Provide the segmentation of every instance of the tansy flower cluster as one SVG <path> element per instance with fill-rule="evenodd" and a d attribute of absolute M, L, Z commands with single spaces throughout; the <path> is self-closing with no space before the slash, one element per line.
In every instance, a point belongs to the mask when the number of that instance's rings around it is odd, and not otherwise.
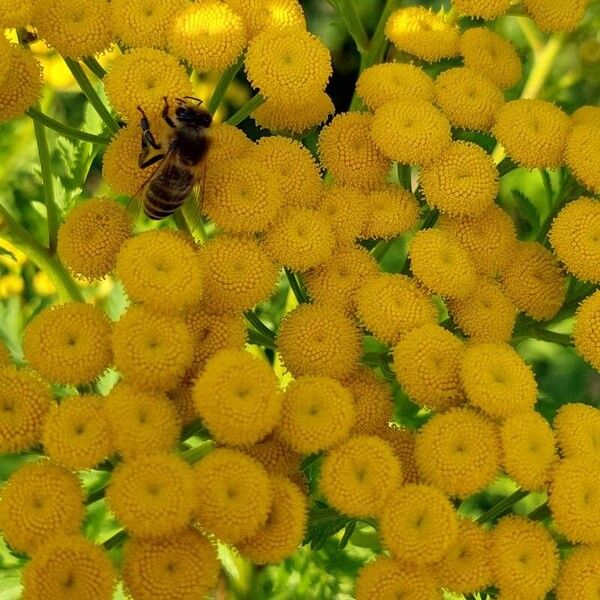
<path fill-rule="evenodd" d="M 331 50 L 311 31 L 297 0 L 37 0 L 3 0 L 0 28 L 12 28 L 12 42 L 0 35 L 0 122 L 28 116 L 35 120 L 46 199 L 47 247 L 0 205 L 0 236 L 10 240 L 51 276 L 60 298 L 30 314 L 22 330 L 22 357 L 0 345 L 0 452 L 24 456 L 0 490 L 0 529 L 10 553 L 21 560 L 25 600 L 109 600 L 119 585 L 132 600 L 190 600 L 224 593 L 232 562 L 277 565 L 320 536 L 364 548 L 353 595 L 359 600 L 461 597 L 578 600 L 596 599 L 600 586 L 600 412 L 596 406 L 566 400 L 550 414 L 541 410 L 538 379 L 520 342 L 539 339 L 571 346 L 600 372 L 600 122 L 598 108 L 582 107 L 574 115 L 534 93 L 531 75 L 524 81 L 522 56 L 493 26 L 493 19 L 517 10 L 509 0 L 455 0 L 450 13 L 417 6 L 385 10 L 371 38 L 366 34 L 355 1 L 332 2 L 363 56 L 350 110 L 336 112 L 328 91 L 333 73 Z M 104 126 L 101 133 L 79 131 L 42 112 L 42 73 L 29 44 L 36 37 L 62 56 Z M 64 211 L 56 204 L 45 127 L 100 149 L 102 184 L 83 178 L 85 192 Z M 586 0 L 521 0 L 518 12 L 535 40 L 559 31 L 545 46 L 546 58 L 585 17 Z M 549 192 L 550 208 L 525 232 L 521 216 L 536 210 L 524 192 L 515 194 L 516 208 L 500 201 L 505 176 L 516 170 L 539 170 Z M 226 122 L 216 118 L 228 85 L 243 76 L 254 95 Z M 105 537 L 94 535 L 86 520 L 100 505 L 113 530 Z M 213 71 L 221 77 L 210 98 L 195 98 L 198 77 Z M 104 281 L 119 288 L 121 306 L 99 301 L 92 291 Z M 150 201 L 150 189 L 170 216 L 152 221 L 141 216 Z M 498 484 L 512 491 L 486 505 Z M 97 59 L 109 50 L 112 57 L 106 71 Z M 204 106 L 215 118 L 198 124 Z M 567 318 L 573 334 L 555 330 Z M 528 510 L 510 510 L 525 497 Z"/>

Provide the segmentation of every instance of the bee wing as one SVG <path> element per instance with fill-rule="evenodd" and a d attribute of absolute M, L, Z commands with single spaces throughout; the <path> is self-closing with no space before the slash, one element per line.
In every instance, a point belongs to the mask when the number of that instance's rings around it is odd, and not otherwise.
<path fill-rule="evenodd" d="M 193 236 L 198 231 L 202 239 L 205 237 L 203 232 L 204 226 L 202 217 L 204 194 L 204 183 L 206 172 L 206 162 L 204 161 L 200 168 L 201 169 L 200 176 L 195 183 L 192 191 L 182 206 L 181 211 Z"/>

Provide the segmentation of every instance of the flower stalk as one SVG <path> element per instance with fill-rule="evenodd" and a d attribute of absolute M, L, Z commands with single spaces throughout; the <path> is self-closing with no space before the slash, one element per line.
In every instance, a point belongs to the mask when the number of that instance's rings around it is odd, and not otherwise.
<path fill-rule="evenodd" d="M 255 110 L 261 106 L 267 99 L 259 92 L 254 96 L 242 107 L 232 116 L 225 122 L 230 125 L 235 126 L 239 125 L 242 122 Z"/>

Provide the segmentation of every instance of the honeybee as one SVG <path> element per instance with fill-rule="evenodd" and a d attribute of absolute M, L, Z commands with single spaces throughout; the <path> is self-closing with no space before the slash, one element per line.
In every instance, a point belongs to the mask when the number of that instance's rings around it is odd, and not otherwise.
<path fill-rule="evenodd" d="M 136 107 L 141 114 L 140 124 L 142 132 L 141 149 L 138 160 L 139 167 L 143 169 L 160 162 L 158 169 L 142 186 L 136 195 L 142 194 L 142 206 L 147 217 L 153 220 L 160 220 L 171 215 L 180 208 L 196 186 L 205 172 L 205 159 L 209 146 L 207 131 L 212 122 L 212 115 L 201 106 L 201 100 L 189 96 L 174 99 L 177 105 L 171 117 L 168 99 L 164 96 L 164 105 L 161 116 L 170 128 L 164 142 L 159 143 L 153 134 L 147 117 L 141 106 Z M 152 149 L 160 152 L 151 156 Z"/>

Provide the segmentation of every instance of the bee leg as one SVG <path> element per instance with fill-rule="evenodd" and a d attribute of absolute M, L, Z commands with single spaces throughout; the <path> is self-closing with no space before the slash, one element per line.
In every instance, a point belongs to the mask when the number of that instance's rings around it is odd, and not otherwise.
<path fill-rule="evenodd" d="M 165 121 L 171 128 L 175 128 L 176 126 L 175 124 L 169 115 L 169 106 L 167 96 L 163 97 L 164 103 L 163 109 L 162 112 L 162 117 Z"/>
<path fill-rule="evenodd" d="M 140 120 L 140 124 L 142 131 L 142 149 L 144 149 L 144 139 L 151 146 L 155 149 L 159 149 L 162 147 L 156 141 L 151 131 L 149 123 L 145 113 L 139 105 L 137 108 L 142 116 Z"/>
<path fill-rule="evenodd" d="M 138 165 L 142 170 L 162 160 L 166 157 L 166 153 L 157 154 L 146 160 L 144 155 L 141 152 L 138 161 Z"/>

